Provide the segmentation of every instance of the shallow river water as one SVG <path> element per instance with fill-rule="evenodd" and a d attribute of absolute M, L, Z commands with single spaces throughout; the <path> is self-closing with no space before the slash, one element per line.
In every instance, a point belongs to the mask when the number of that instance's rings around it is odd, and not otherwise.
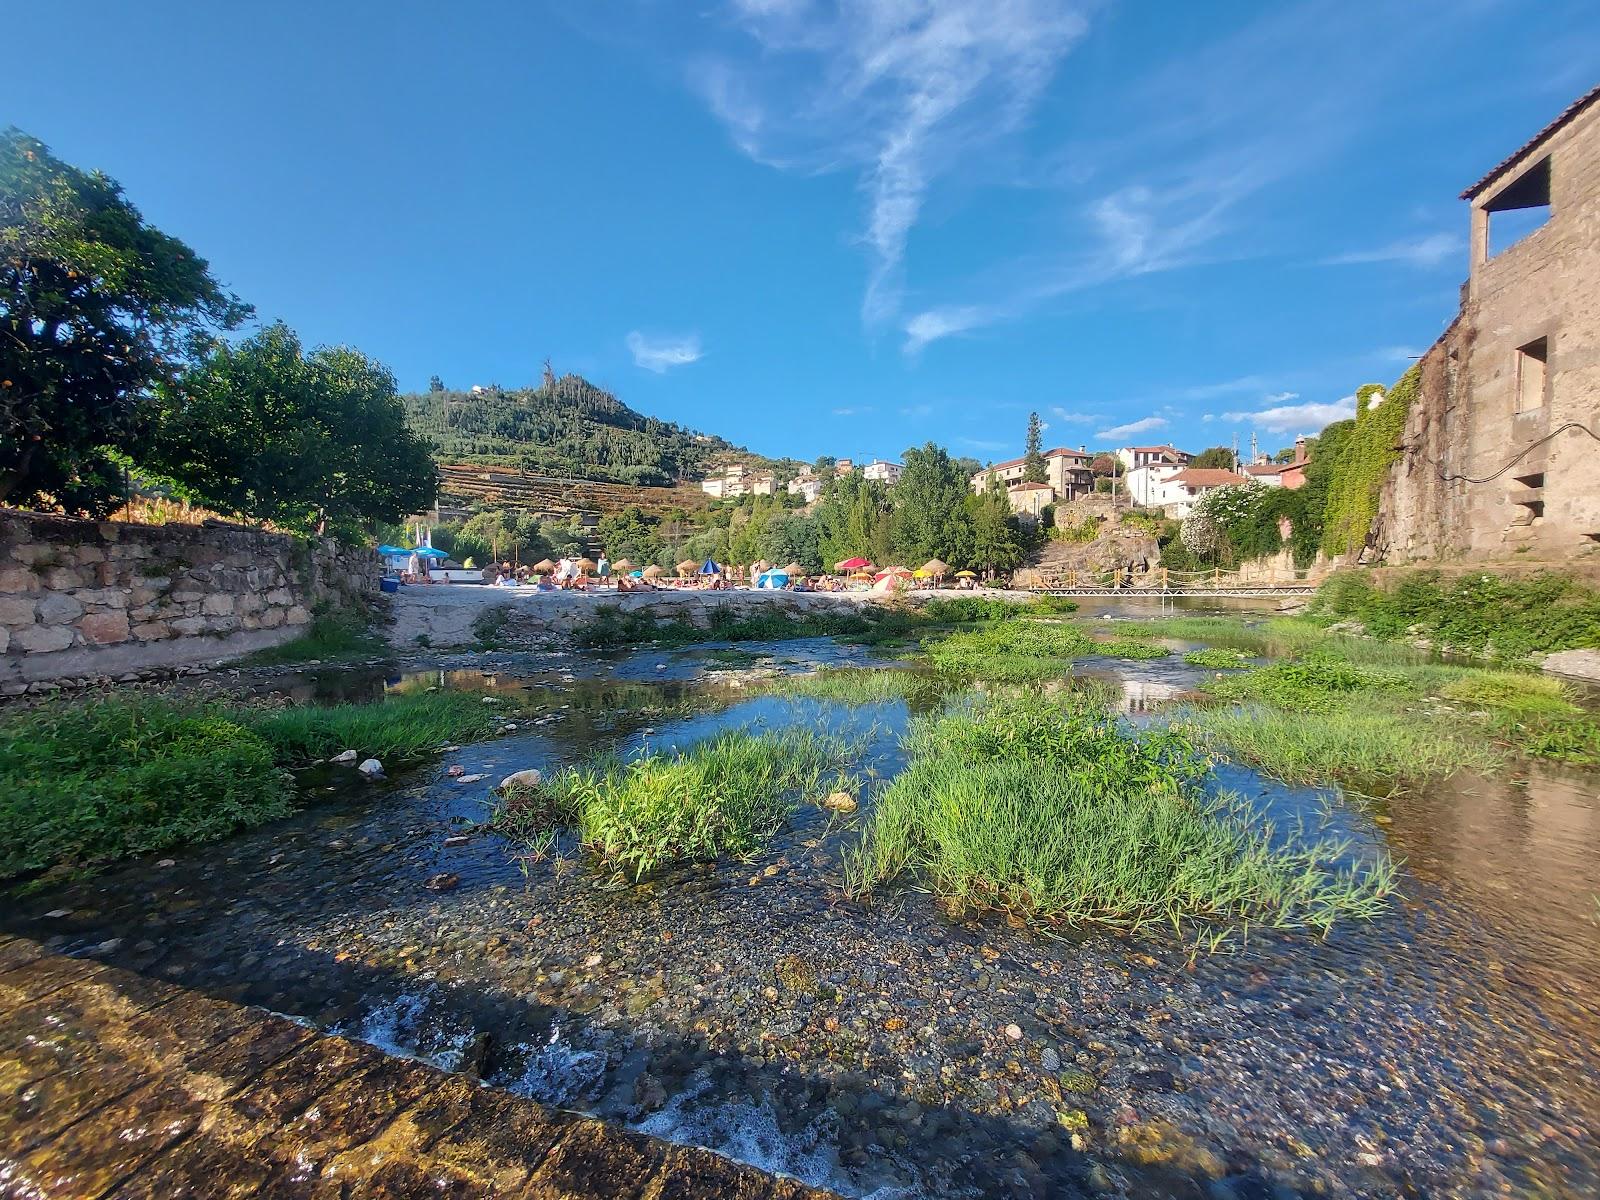
<path fill-rule="evenodd" d="M 602 749 L 671 748 L 726 726 L 823 725 L 862 735 L 870 771 L 893 774 L 908 713 L 899 701 L 856 708 L 759 694 L 748 672 L 874 661 L 862 647 L 804 641 L 614 655 L 475 655 L 396 675 L 338 672 L 270 681 L 302 698 L 380 698 L 387 689 L 438 686 L 531 699 L 540 709 L 511 732 L 373 788 L 321 768 L 302 780 L 312 804 L 293 819 L 218 844 L 147 859 L 5 904 L 5 927 L 61 947 L 289 1014 L 397 1052 L 480 1073 L 490 1083 L 860 1196 L 1588 1196 L 1600 1193 L 1600 779 L 1542 768 L 1496 781 L 1465 779 L 1379 804 L 1281 785 L 1225 764 L 1216 777 L 1281 822 L 1328 823 L 1360 855 L 1381 844 L 1402 863 L 1403 897 L 1375 922 L 1338 926 L 1329 938 L 1252 930 L 1228 952 L 1197 956 L 1174 935 L 1076 931 L 1042 935 L 994 919 L 950 920 L 924 894 L 904 889 L 859 902 L 842 897 L 840 859 L 871 802 L 847 818 L 805 807 L 759 858 L 681 869 L 634 887 L 606 877 L 572 852 L 523 862 L 502 839 L 478 829 L 500 776 L 526 766 L 548 771 Z M 1148 663 L 1086 662 L 1080 672 L 1118 682 L 1134 720 L 1189 692 L 1204 674 L 1175 657 Z M 488 779 L 459 785 L 445 773 L 454 764 Z M 447 871 L 461 882 L 439 893 L 425 884 Z"/>

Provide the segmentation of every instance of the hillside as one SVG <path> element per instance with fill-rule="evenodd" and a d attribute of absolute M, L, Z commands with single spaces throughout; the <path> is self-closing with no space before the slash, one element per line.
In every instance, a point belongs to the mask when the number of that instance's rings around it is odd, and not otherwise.
<path fill-rule="evenodd" d="M 492 389 L 479 394 L 444 390 L 403 395 L 409 425 L 435 445 L 435 459 L 442 464 L 473 463 L 515 468 L 535 474 L 639 485 L 665 486 L 702 477 L 714 465 L 734 459 L 761 460 L 726 441 L 643 415 L 577 375 L 567 375 L 536 388 Z"/>

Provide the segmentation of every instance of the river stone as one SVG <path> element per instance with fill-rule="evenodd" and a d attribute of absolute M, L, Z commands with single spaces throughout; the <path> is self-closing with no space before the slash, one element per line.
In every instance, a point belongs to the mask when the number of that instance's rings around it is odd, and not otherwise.
<path fill-rule="evenodd" d="M 542 778 L 540 770 L 530 768 L 515 772 L 503 778 L 498 786 L 498 790 L 507 791 L 514 787 L 538 787 Z"/>
<path fill-rule="evenodd" d="M 361 762 L 357 768 L 358 772 L 367 780 L 375 781 L 384 778 L 384 771 L 381 762 L 373 757 Z"/>
<path fill-rule="evenodd" d="M 356 751 L 352 749 L 347 749 L 334 756 L 330 757 L 328 761 L 335 764 L 350 764 L 356 762 L 358 755 Z"/>
<path fill-rule="evenodd" d="M 831 811 L 846 813 L 855 811 L 857 807 L 857 800 L 847 792 L 839 791 L 830 794 L 822 801 L 823 807 Z"/>
<path fill-rule="evenodd" d="M 1541 669 L 1546 672 L 1600 683 L 1600 651 L 1589 649 L 1572 649 L 1548 654 L 1541 662 Z"/>

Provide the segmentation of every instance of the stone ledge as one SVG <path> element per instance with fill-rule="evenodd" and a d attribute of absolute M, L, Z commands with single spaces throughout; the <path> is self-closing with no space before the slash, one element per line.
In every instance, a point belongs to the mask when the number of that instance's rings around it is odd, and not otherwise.
<path fill-rule="evenodd" d="M 825 1200 L 830 1196 L 701 1150 L 675 1146 L 538 1104 L 360 1043 L 314 1032 L 288 1019 L 93 962 L 51 954 L 27 939 L 0 937 L 0 1130 L 0 1178 L 9 1194 L 81 1200 L 102 1197 L 497 1197 L 551 1200 L 585 1197 L 649 1200 L 695 1197 L 749 1200 Z"/>

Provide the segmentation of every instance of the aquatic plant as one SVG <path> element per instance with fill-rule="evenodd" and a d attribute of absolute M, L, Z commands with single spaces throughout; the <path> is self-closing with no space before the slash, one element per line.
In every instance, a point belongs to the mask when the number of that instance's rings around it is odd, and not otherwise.
<path fill-rule="evenodd" d="M 1117 635 L 1126 638 L 1161 638 L 1197 642 L 1240 650 L 1255 656 L 1298 657 L 1313 654 L 1360 664 L 1397 666 L 1427 662 L 1428 652 L 1405 644 L 1388 643 L 1337 632 L 1304 617 L 1277 617 L 1260 621 L 1218 616 L 1182 616 L 1116 623 Z"/>
<path fill-rule="evenodd" d="M 443 744 L 483 738 L 495 732 L 507 714 L 505 708 L 486 704 L 475 694 L 453 691 L 398 694 L 378 703 L 244 710 L 237 714 L 238 721 L 269 746 L 279 762 L 296 767 L 349 749 L 388 762 L 401 762 L 430 754 Z"/>
<path fill-rule="evenodd" d="M 0 879 L 35 872 L 58 863 L 91 863 L 221 836 L 289 814 L 294 790 L 289 776 L 276 765 L 271 745 L 217 706 L 179 703 L 155 697 L 97 698 L 53 703 L 0 721 Z"/>
<path fill-rule="evenodd" d="M 1253 665 L 1249 657 L 1239 650 L 1225 647 L 1209 647 L 1184 654 L 1184 660 L 1186 664 L 1212 669 L 1241 670 L 1249 668 Z"/>
<path fill-rule="evenodd" d="M 556 823 L 571 827 L 588 850 L 637 880 L 671 862 L 745 856 L 757 851 L 778 829 L 798 797 L 818 797 L 834 790 L 857 790 L 846 769 L 857 749 L 845 739 L 792 727 L 778 732 L 725 731 L 673 754 L 649 754 L 629 760 L 612 752 L 554 777 L 536 802 L 523 795 L 502 799 L 493 818 L 496 828 L 515 840 L 531 844 Z"/>
<path fill-rule="evenodd" d="M 315 617 L 304 633 L 290 641 L 255 652 L 242 661 L 247 665 L 279 665 L 299 663 L 315 660 L 327 662 L 382 654 L 387 649 L 381 637 L 374 632 L 369 622 L 357 615 L 322 613 Z"/>
<path fill-rule="evenodd" d="M 898 669 L 851 667 L 824 668 L 813 673 L 786 675 L 773 681 L 772 689 L 783 694 L 856 705 L 903 699 L 918 707 L 934 702 L 945 692 L 946 686 L 941 680 L 913 671 Z"/>
<path fill-rule="evenodd" d="M 1358 665 L 1335 659 L 1316 659 L 1272 663 L 1241 674 L 1214 679 L 1202 685 L 1203 690 L 1220 699 L 1260 701 L 1298 712 L 1327 712 L 1338 706 L 1347 695 L 1359 692 L 1403 696 L 1419 695 L 1421 690 L 1416 680 L 1402 670 Z"/>
<path fill-rule="evenodd" d="M 881 792 L 860 846 L 846 858 L 847 881 L 856 895 L 910 876 L 955 908 L 1003 911 L 1036 922 L 1100 921 L 1129 926 L 1213 916 L 1324 929 L 1340 918 L 1377 914 L 1394 881 L 1386 858 L 1361 868 L 1346 863 L 1343 844 L 1276 839 L 1231 797 L 1208 797 L 1201 786 L 1210 764 L 1181 729 L 1129 730 L 1109 714 L 1079 701 L 1013 697 L 974 702 L 964 710 L 916 722 L 906 741 L 912 764 Z"/>

